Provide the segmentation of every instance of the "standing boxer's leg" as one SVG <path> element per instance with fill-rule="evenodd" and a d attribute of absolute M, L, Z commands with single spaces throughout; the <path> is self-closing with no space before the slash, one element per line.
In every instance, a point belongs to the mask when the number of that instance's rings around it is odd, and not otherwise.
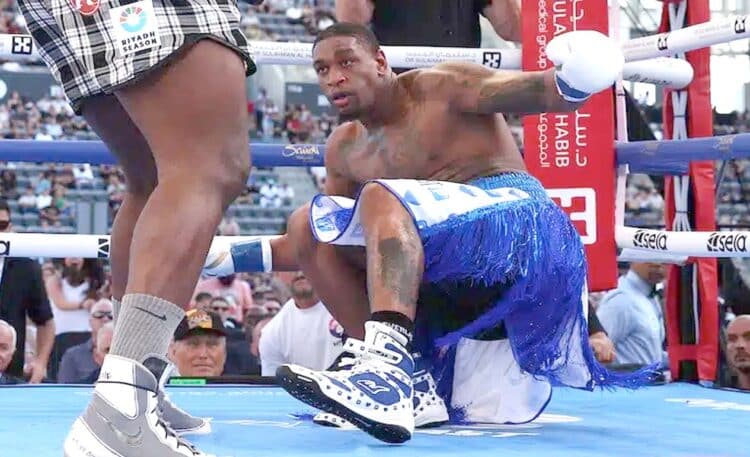
<path fill-rule="evenodd" d="M 125 173 L 126 187 L 125 197 L 114 220 L 111 232 L 110 253 L 110 260 L 112 279 L 112 297 L 115 313 L 115 323 L 121 308 L 121 300 L 126 288 L 129 263 L 129 254 L 134 228 L 147 201 L 157 184 L 156 167 L 150 148 L 142 134 L 114 96 L 99 96 L 86 99 L 81 106 L 82 115 L 97 134 L 108 146 Z M 174 405 L 161 387 L 159 391 L 159 409 L 162 417 L 179 434 L 210 432 L 210 423 L 205 419 L 193 416 Z M 164 370 L 159 377 L 164 382 L 170 373 L 165 362 Z"/>
<path fill-rule="evenodd" d="M 110 151 L 117 159 L 124 172 L 126 180 L 126 188 L 125 197 L 116 215 L 111 229 L 110 244 L 110 264 L 112 280 L 111 288 L 116 322 L 127 281 L 130 245 L 135 225 L 150 195 L 157 184 L 157 172 L 153 156 L 149 146 L 142 134 L 122 107 L 117 98 L 111 95 L 103 95 L 88 98 L 82 103 L 81 113 L 95 133 L 107 144 Z"/>
<path fill-rule="evenodd" d="M 240 55 L 213 40 L 203 40 L 187 48 L 166 65 L 115 94 L 149 144 L 157 169 L 158 183 L 147 200 L 135 225 L 131 242 L 127 284 L 111 350 L 103 365 L 93 399 L 84 415 L 76 421 L 65 445 L 66 457 L 93 455 L 102 442 L 122 456 L 171 457 L 184 456 L 191 447 L 175 437 L 169 428 L 151 425 L 157 410 L 159 385 L 152 373 L 160 372 L 151 365 L 163 366 L 163 359 L 176 327 L 185 315 L 180 307 L 188 303 L 218 224 L 227 207 L 244 188 L 249 170 L 245 70 Z M 123 443 L 113 430 L 132 436 L 140 429 L 137 441 Z"/>

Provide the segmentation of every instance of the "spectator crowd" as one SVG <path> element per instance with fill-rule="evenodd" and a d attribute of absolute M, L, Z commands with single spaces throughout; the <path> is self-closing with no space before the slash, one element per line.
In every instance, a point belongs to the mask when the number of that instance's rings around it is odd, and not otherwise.
<path fill-rule="evenodd" d="M 175 366 L 174 376 L 221 376 L 272 375 L 278 365 L 291 362 L 305 364 L 314 369 L 326 368 L 341 351 L 343 332 L 302 273 L 244 274 L 200 279 L 191 302 L 183 304 L 188 315 L 175 333 L 169 356 Z M 71 258 L 18 260 L 0 258 L 0 384 L 18 382 L 92 383 L 113 339 L 113 306 L 110 300 L 108 264 L 100 260 Z M 108 202 L 110 222 L 120 207 L 127 184 L 118 167 L 89 165 L 0 163 L 0 231 L 15 231 L 74 233 L 77 201 L 100 197 Z M 602 362 L 630 365 L 666 362 L 663 299 L 664 265 L 636 262 L 623 270 L 617 288 L 593 300 L 590 309 L 601 325 L 591 330 L 591 345 Z M 61 96 L 47 96 L 34 101 L 14 91 L 6 96 L 0 105 L 0 129 L 5 139 L 33 139 L 39 141 L 95 139 L 95 135 Z M 258 233 L 249 221 L 267 220 L 272 234 L 283 230 L 286 216 L 298 201 L 297 185 L 275 171 L 254 169 L 244 194 L 239 197 L 218 228 L 221 235 Z M 261 7 L 242 5 L 254 13 L 243 16 L 249 38 L 285 41 L 310 41 L 315 32 L 333 22 L 333 1 L 267 0 Z M 335 116 L 324 114 L 316 117 L 306 105 L 282 106 L 261 88 L 250 109 L 256 114 L 248 135 L 262 140 L 295 143 L 323 143 L 337 123 Z M 750 390 L 750 315 L 736 313 L 722 327 L 728 386 Z M 745 161 L 730 161 L 723 172 L 726 182 L 720 189 L 717 219 L 720 224 L 749 224 L 750 169 Z M 657 184 L 647 175 L 632 175 L 628 182 L 626 207 L 629 225 L 654 226 L 663 223 L 664 200 Z M 750 114 L 715 115 L 717 135 L 750 130 Z M 12 0 L 0 1 L 0 33 L 22 32 L 24 26 Z M 312 169 L 306 178 L 310 191 L 320 190 L 325 182 L 325 170 Z M 522 147 L 522 131 L 519 117 L 508 117 L 512 133 Z M 643 112 L 659 112 L 651 106 Z"/>

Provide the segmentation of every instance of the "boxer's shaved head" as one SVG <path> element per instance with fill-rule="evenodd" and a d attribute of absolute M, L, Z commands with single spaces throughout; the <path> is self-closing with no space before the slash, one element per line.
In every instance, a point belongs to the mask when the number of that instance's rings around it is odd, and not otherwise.
<path fill-rule="evenodd" d="M 347 36 L 355 38 L 360 44 L 364 48 L 370 51 L 374 54 L 380 49 L 380 45 L 376 36 L 368 27 L 358 24 L 343 22 L 339 22 L 325 29 L 318 34 L 313 44 L 313 50 L 322 41 L 329 38 Z"/>

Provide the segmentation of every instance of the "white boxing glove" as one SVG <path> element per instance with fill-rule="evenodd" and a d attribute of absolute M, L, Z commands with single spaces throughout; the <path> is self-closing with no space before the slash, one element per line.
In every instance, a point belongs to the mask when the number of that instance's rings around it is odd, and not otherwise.
<path fill-rule="evenodd" d="M 612 86 L 621 75 L 624 64 L 624 58 L 621 47 L 613 40 L 598 31 L 573 31 L 558 36 L 549 42 L 546 48 L 547 58 L 554 63 L 557 68 L 555 75 L 558 91 L 564 100 L 575 103 L 584 101 L 593 94 Z"/>

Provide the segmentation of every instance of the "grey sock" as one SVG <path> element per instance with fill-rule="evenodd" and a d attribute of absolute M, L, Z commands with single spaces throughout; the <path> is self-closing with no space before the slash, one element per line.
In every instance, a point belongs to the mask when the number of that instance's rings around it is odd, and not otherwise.
<path fill-rule="evenodd" d="M 111 301 L 113 305 L 113 324 L 115 324 L 116 326 L 118 316 L 119 316 L 121 308 L 121 302 L 114 298 L 112 298 Z"/>
<path fill-rule="evenodd" d="M 176 305 L 160 298 L 143 294 L 127 294 L 122 298 L 121 309 L 116 326 L 112 343 L 110 353 L 135 360 L 142 363 L 150 357 L 164 358 L 173 337 L 174 332 L 184 316 L 184 311 Z"/>

